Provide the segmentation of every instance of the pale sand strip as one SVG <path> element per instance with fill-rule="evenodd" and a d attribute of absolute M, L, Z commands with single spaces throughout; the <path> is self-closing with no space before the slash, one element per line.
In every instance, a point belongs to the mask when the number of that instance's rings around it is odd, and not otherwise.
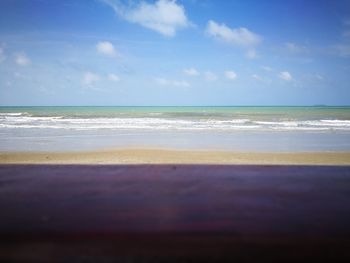
<path fill-rule="evenodd" d="M 119 149 L 116 150 L 85 152 L 4 152 L 0 153 L 0 164 L 95 164 L 265 164 L 288 165 L 350 165 L 350 152 L 341 152 L 291 153 L 267 153 L 245 152 L 213 151 L 174 150 L 154 149 Z"/>

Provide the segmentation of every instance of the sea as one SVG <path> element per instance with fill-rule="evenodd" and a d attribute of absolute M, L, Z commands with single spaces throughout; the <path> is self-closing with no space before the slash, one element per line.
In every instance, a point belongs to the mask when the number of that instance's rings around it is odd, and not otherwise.
<path fill-rule="evenodd" d="M 144 148 L 194 150 L 222 150 L 252 152 L 340 152 L 350 151 L 350 107 L 317 106 L 305 107 L 268 106 L 186 107 L 116 107 L 78 106 L 70 107 L 66 106 L 58 107 L 0 107 L 0 151 L 88 151 L 127 148 Z"/>

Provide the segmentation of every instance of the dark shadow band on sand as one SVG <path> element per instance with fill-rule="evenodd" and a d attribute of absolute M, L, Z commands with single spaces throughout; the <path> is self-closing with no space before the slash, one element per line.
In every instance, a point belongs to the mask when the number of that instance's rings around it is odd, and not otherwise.
<path fill-rule="evenodd" d="M 0 260 L 50 262 L 81 262 L 85 258 L 95 261 L 159 262 L 165 259 L 170 262 L 189 261 L 277 261 L 317 260 L 331 262 L 350 259 L 350 166 L 202 165 L 0 165 Z"/>

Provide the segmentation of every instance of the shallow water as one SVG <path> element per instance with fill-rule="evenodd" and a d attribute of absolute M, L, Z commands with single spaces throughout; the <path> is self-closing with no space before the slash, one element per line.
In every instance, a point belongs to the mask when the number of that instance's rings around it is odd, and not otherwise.
<path fill-rule="evenodd" d="M 247 151 L 350 151 L 350 107 L 0 107 L 0 151 L 51 151 L 92 150 L 106 148 L 145 147 L 193 149 L 207 149 Z"/>

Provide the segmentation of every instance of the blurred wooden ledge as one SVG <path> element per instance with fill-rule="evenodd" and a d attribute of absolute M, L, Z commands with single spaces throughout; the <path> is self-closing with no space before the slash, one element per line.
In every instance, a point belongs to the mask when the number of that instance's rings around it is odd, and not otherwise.
<path fill-rule="evenodd" d="M 0 261 L 30 262 L 119 262 L 178 262 L 249 261 L 288 262 L 317 260 L 321 262 L 350 261 L 350 166 L 340 166 L 206 165 L 0 165 Z"/>

